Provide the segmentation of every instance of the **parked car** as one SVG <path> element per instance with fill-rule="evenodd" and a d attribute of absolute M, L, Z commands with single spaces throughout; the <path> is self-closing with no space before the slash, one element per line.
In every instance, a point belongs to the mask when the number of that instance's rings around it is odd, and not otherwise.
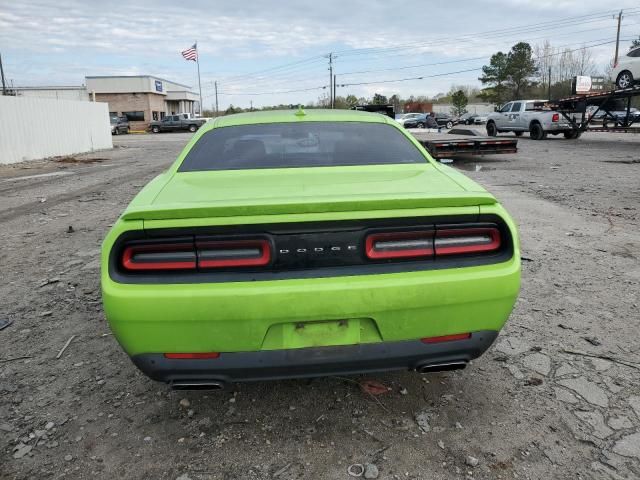
<path fill-rule="evenodd" d="M 486 124 L 488 118 L 488 114 L 478 114 L 474 120 L 474 123 L 475 125 Z"/>
<path fill-rule="evenodd" d="M 458 120 L 458 124 L 469 125 L 473 125 L 475 122 L 475 120 L 478 116 L 478 114 L 472 113 L 466 113 L 461 116 L 460 116 Z"/>
<path fill-rule="evenodd" d="M 383 115 L 349 110 L 287 110 L 231 115 L 207 124 L 170 167 L 144 187 L 118 219 L 103 242 L 101 279 L 104 310 L 116 339 L 138 367 L 150 377 L 178 388 L 220 389 L 231 382 L 399 370 L 425 372 L 460 369 L 487 350 L 510 315 L 520 287 L 520 246 L 514 222 L 495 197 L 458 171 L 434 161 L 412 135 Z"/>
<path fill-rule="evenodd" d="M 129 123 L 127 117 L 110 116 L 111 134 L 114 135 L 118 135 L 124 133 L 128 134 L 130 132 L 130 128 Z"/>
<path fill-rule="evenodd" d="M 629 126 L 634 123 L 640 123 L 640 111 L 635 108 L 630 108 L 628 115 L 626 110 L 620 111 L 611 111 L 610 114 L 614 117 L 613 119 L 608 115 L 602 115 L 601 119 L 605 128 L 611 126 L 620 127 Z M 599 118 L 596 114 L 594 118 Z"/>
<path fill-rule="evenodd" d="M 520 136 L 525 132 L 529 132 L 532 139 L 539 140 L 546 138 L 549 133 L 555 135 L 562 134 L 569 139 L 579 137 L 580 133 L 574 130 L 571 124 L 559 113 L 545 108 L 546 100 L 515 100 L 504 105 L 497 111 L 488 115 L 486 129 L 488 136 L 494 136 L 502 132 L 514 132 L 516 136 Z"/>
<path fill-rule="evenodd" d="M 188 116 L 185 118 L 184 114 L 179 114 L 166 116 L 161 121 L 154 121 L 150 123 L 148 130 L 154 133 L 173 131 L 183 131 L 187 130 L 191 132 L 197 131 L 208 119 L 202 118 L 189 118 Z"/>
<path fill-rule="evenodd" d="M 457 120 L 452 116 L 446 113 L 440 112 L 435 112 L 435 119 L 439 126 L 443 126 L 450 130 L 453 126 L 457 124 Z"/>
<path fill-rule="evenodd" d="M 425 114 L 421 113 L 407 113 L 401 115 L 397 118 L 396 119 L 397 122 L 404 126 L 405 122 L 420 117 L 422 117 L 424 120 Z"/>
<path fill-rule="evenodd" d="M 425 128 L 427 124 L 426 118 L 428 114 L 420 113 L 416 113 L 414 114 L 408 114 L 411 116 L 402 119 L 401 124 L 406 128 Z"/>
<path fill-rule="evenodd" d="M 617 88 L 624 89 L 632 87 L 635 83 L 640 82 L 640 47 L 636 47 L 618 58 L 618 62 L 613 67 L 612 74 L 612 78 L 615 78 L 615 84 Z"/>

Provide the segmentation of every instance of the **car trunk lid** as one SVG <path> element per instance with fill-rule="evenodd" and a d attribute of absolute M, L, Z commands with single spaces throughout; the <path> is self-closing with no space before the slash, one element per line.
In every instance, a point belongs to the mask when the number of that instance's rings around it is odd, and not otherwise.
<path fill-rule="evenodd" d="M 193 172 L 176 173 L 152 200 L 143 204 L 134 201 L 122 217 L 126 219 L 157 220 L 214 217 L 316 213 L 414 208 L 477 206 L 496 203 L 494 197 L 473 183 L 456 181 L 455 176 L 446 174 L 442 169 L 431 164 L 419 165 L 383 165 L 363 167 L 335 167 Z"/>

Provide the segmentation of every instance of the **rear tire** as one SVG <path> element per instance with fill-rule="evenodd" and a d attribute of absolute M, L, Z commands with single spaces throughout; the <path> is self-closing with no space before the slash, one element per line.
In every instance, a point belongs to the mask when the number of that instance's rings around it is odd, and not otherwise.
<path fill-rule="evenodd" d="M 153 126 L 151 129 L 152 133 L 159 133 L 160 131 L 159 127 L 157 126 Z"/>
<path fill-rule="evenodd" d="M 449 129 L 451 129 L 453 126 L 453 122 L 449 121 L 446 124 L 446 128 Z"/>
<path fill-rule="evenodd" d="M 542 140 L 546 138 L 547 134 L 539 123 L 535 123 L 531 125 L 530 130 L 530 135 L 531 139 L 536 140 Z"/>
<path fill-rule="evenodd" d="M 564 135 L 565 139 L 576 139 L 580 137 L 580 134 L 581 132 L 574 130 L 570 131 L 564 132 Z"/>
<path fill-rule="evenodd" d="M 418 123 L 417 126 L 417 128 L 423 129 L 425 128 L 425 124 L 423 123 Z"/>
<path fill-rule="evenodd" d="M 633 75 L 628 71 L 622 71 L 618 76 L 616 80 L 616 86 L 621 89 L 624 89 L 632 87 L 634 82 Z"/>
<path fill-rule="evenodd" d="M 197 126 L 195 125 L 189 125 L 188 129 L 190 133 L 191 132 L 196 132 L 197 130 Z"/>
<path fill-rule="evenodd" d="M 496 126 L 495 123 L 491 122 L 489 123 L 488 123 L 486 127 L 487 135 L 491 137 L 493 137 L 497 136 L 498 131 Z"/>

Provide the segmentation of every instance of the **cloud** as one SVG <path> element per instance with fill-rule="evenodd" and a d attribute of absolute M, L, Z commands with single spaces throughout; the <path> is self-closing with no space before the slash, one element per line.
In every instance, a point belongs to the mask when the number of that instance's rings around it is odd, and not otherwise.
<path fill-rule="evenodd" d="M 372 70 L 490 55 L 499 49 L 506 50 L 519 39 L 538 41 L 547 38 L 559 45 L 613 35 L 614 21 L 607 15 L 582 27 L 584 33 L 572 34 L 580 25 L 566 25 L 556 29 L 538 30 L 530 26 L 571 16 L 585 15 L 611 8 L 599 1 L 527 0 L 487 0 L 472 2 L 425 2 L 416 0 L 377 2 L 369 0 L 303 0 L 288 2 L 261 0 L 234 2 L 147 0 L 132 2 L 105 0 L 38 0 L 31 2 L 0 0 L 0 38 L 8 76 L 20 84 L 80 84 L 86 75 L 122 74 L 128 72 L 156 74 L 196 86 L 195 65 L 182 59 L 178 53 L 198 40 L 205 95 L 212 95 L 212 82 L 217 79 L 228 92 L 266 92 L 308 88 L 328 83 L 327 60 L 321 56 L 330 51 L 338 52 L 335 65 L 338 76 L 349 71 Z M 350 89 L 359 96 L 374 91 L 399 93 L 432 94 L 446 90 L 451 83 L 477 83 L 477 74 L 470 73 L 415 82 L 366 86 Z M 474 62 L 366 74 L 347 78 L 351 80 L 379 80 L 424 74 L 456 71 L 477 66 Z M 256 102 L 275 103 L 293 98 L 315 99 L 323 90 L 293 95 L 261 96 Z M 610 57 L 607 46 L 594 50 L 594 58 L 603 63 Z M 619 0 L 615 8 L 633 8 L 638 0 Z M 308 58 L 312 60 L 282 69 L 268 69 Z M 246 96 L 225 97 L 225 101 L 249 102 Z M 511 34 L 477 34 L 513 28 Z M 262 74 L 246 77 L 246 72 L 268 70 Z M 409 45 L 402 49 L 391 48 L 398 45 Z"/>

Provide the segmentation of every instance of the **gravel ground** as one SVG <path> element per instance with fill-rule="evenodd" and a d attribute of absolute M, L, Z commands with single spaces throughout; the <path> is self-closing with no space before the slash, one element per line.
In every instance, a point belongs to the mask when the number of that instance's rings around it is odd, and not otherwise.
<path fill-rule="evenodd" d="M 640 135 L 590 133 L 575 142 L 556 137 L 539 143 L 522 137 L 518 154 L 455 161 L 455 165 L 500 197 L 520 225 L 523 249 L 523 287 L 515 312 L 493 348 L 464 371 L 422 376 L 408 371 L 367 377 L 389 386 L 388 393 L 374 397 L 360 391 L 357 377 L 240 384 L 222 392 L 173 392 L 141 375 L 111 337 L 101 309 L 98 255 L 101 239 L 135 192 L 172 161 L 189 138 L 187 134 L 116 137 L 114 150 L 64 159 L 0 167 L 0 318 L 14 323 L 0 332 L 0 479 L 78 478 L 83 479 L 348 479 L 349 465 L 366 464 L 365 478 L 398 479 L 504 478 L 557 479 L 640 478 L 640 347 L 638 343 L 640 275 Z M 59 358 L 55 358 L 69 339 L 73 339 Z"/>

